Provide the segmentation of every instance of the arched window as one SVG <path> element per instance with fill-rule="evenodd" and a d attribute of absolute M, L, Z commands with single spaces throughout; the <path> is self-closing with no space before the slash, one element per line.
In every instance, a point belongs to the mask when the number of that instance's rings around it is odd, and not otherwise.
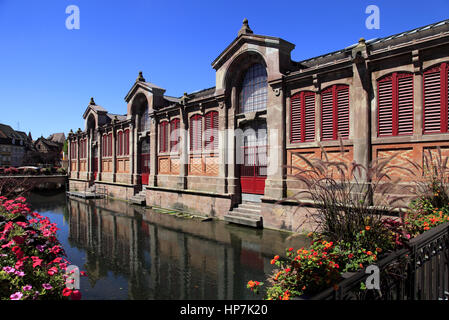
<path fill-rule="evenodd" d="M 146 131 L 150 130 L 150 120 L 148 110 L 148 106 L 145 106 L 142 114 L 140 120 L 140 131 Z"/>
<path fill-rule="evenodd" d="M 240 112 L 243 113 L 256 111 L 266 109 L 267 97 L 267 73 L 265 67 L 261 64 L 254 64 L 247 70 L 243 80 L 242 86 L 240 94 Z"/>
<path fill-rule="evenodd" d="M 423 79 L 424 84 L 424 126 L 423 124 L 424 133 L 444 133 L 449 132 L 448 126 L 449 118 L 448 106 L 449 104 L 449 63 L 445 62 L 440 64 L 425 71 Z"/>
<path fill-rule="evenodd" d="M 413 134 L 413 74 L 396 72 L 378 80 L 378 136 L 388 136 L 409 135 Z"/>

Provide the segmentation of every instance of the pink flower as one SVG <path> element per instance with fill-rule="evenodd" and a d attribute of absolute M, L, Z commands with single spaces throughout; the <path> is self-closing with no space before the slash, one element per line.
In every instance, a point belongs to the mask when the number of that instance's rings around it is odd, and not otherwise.
<path fill-rule="evenodd" d="M 32 257 L 31 257 L 33 261 L 33 268 L 38 267 L 36 266 L 41 266 L 41 264 L 43 260 L 38 257 L 34 256 Z"/>
<path fill-rule="evenodd" d="M 73 290 L 71 296 L 71 300 L 81 300 L 81 292 L 78 290 Z"/>
<path fill-rule="evenodd" d="M 10 296 L 10 300 L 20 300 L 22 298 L 23 294 L 21 292 L 17 292 L 15 293 Z"/>
<path fill-rule="evenodd" d="M 42 287 L 46 290 L 51 290 L 53 287 L 48 283 L 44 283 L 46 284 L 42 284 Z"/>
<path fill-rule="evenodd" d="M 31 291 L 32 287 L 31 285 L 27 285 L 23 287 L 23 290 L 26 291 Z"/>
<path fill-rule="evenodd" d="M 55 267 L 53 267 L 49 269 L 47 273 L 48 273 L 48 275 L 52 276 L 58 272 L 58 269 Z"/>

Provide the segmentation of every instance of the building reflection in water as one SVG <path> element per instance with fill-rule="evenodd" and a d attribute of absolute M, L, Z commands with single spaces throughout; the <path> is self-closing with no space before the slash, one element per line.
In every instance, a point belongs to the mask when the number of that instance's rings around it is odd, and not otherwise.
<path fill-rule="evenodd" d="M 257 299 L 246 288 L 247 280 L 263 280 L 273 267 L 270 263 L 273 255 L 285 252 L 285 248 L 292 246 L 296 248 L 304 245 L 305 241 L 304 237 L 294 237 L 288 240 L 288 234 L 272 230 L 259 230 L 228 224 L 221 221 L 202 222 L 197 219 L 180 218 L 172 215 L 155 212 L 150 209 L 132 206 L 123 201 L 67 199 L 69 222 L 68 240 L 71 245 L 86 253 L 86 263 L 82 268 L 87 271 L 90 285 L 94 288 L 98 280 L 114 275 L 126 278 L 128 283 L 128 299 Z M 103 299 L 107 299 L 106 291 Z"/>

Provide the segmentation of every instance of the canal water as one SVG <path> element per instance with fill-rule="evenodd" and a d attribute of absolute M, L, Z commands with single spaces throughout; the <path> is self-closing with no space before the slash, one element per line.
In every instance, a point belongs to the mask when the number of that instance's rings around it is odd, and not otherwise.
<path fill-rule="evenodd" d="M 306 239 L 301 236 L 290 237 L 289 233 L 266 229 L 260 230 L 229 224 L 222 221 L 213 221 L 203 222 L 199 219 L 180 217 L 167 213 L 162 213 L 132 205 L 120 200 L 104 199 L 94 200 L 70 199 L 63 193 L 50 195 L 32 194 L 27 198 L 34 210 L 47 217 L 59 227 L 58 238 L 61 242 L 71 263 L 86 271 L 88 276 L 81 278 L 80 289 L 84 299 L 120 300 L 129 299 L 200 300 L 209 299 L 258 299 L 262 297 L 253 295 L 245 286 L 249 280 L 264 281 L 273 268 L 270 262 L 274 255 L 284 253 L 287 247 L 299 248 L 306 244 Z"/>

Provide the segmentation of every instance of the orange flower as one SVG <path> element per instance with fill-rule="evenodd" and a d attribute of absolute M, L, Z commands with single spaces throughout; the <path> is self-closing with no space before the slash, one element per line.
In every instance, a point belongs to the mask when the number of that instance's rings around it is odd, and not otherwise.
<path fill-rule="evenodd" d="M 380 248 L 376 248 L 376 250 L 378 253 L 382 252 L 382 249 Z"/>
<path fill-rule="evenodd" d="M 370 251 L 365 252 L 368 254 L 366 255 L 370 255 L 368 256 L 372 255 L 372 252 Z"/>
<path fill-rule="evenodd" d="M 372 228 L 370 226 L 366 226 L 365 229 L 367 231 L 368 231 Z"/>
<path fill-rule="evenodd" d="M 363 264 L 361 262 L 359 265 L 360 268 L 363 268 Z"/>

